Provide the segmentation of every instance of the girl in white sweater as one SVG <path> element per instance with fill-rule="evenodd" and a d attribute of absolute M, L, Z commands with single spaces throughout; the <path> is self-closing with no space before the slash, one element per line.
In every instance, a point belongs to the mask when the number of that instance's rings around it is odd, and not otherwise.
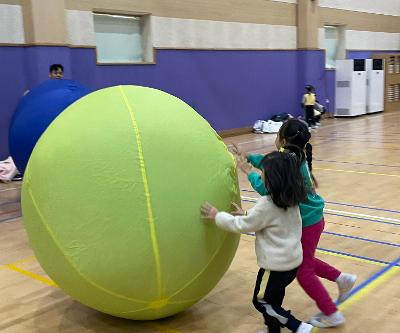
<path fill-rule="evenodd" d="M 306 199 L 306 190 L 299 166 L 300 162 L 294 153 L 280 152 L 272 152 L 264 157 L 262 164 L 264 172 L 263 179 L 270 195 L 261 197 L 253 208 L 246 213 L 239 206 L 235 205 L 236 210 L 230 214 L 226 212 L 220 212 L 209 203 L 205 203 L 201 209 L 202 216 L 207 219 L 215 220 L 217 226 L 227 231 L 241 233 L 255 232 L 256 238 L 255 245 L 258 264 L 260 268 L 257 277 L 253 298 L 253 303 L 257 310 L 262 313 L 269 333 L 281 333 L 281 327 L 286 327 L 295 333 L 308 333 L 312 331 L 313 326 L 298 320 L 288 311 L 282 308 L 283 301 L 285 294 L 285 289 L 296 277 L 297 269 L 302 261 L 301 233 L 302 227 L 298 203 Z"/>

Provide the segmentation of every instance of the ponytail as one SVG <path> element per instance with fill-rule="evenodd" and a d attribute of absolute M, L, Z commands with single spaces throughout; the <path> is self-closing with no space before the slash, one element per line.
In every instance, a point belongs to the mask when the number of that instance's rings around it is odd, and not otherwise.
<path fill-rule="evenodd" d="M 299 166 L 302 164 L 306 157 L 304 152 L 301 148 L 296 145 L 290 144 L 285 144 L 282 148 L 281 152 L 287 152 L 287 153 L 291 152 L 295 154 L 296 155 Z"/>
<path fill-rule="evenodd" d="M 300 120 L 296 119 L 290 119 L 281 126 L 278 135 L 281 142 L 286 141 L 283 148 L 294 152 L 297 156 L 300 163 L 301 163 L 305 160 L 307 161 L 308 167 L 310 173 L 311 179 L 314 184 L 314 188 L 318 186 L 318 183 L 312 173 L 312 145 L 308 142 L 311 138 L 311 134 L 306 123 Z"/>
<path fill-rule="evenodd" d="M 312 172 L 312 146 L 308 141 L 305 146 L 305 151 L 306 159 L 310 173 L 312 180 L 316 188 L 317 186 L 318 188 L 318 183 Z"/>

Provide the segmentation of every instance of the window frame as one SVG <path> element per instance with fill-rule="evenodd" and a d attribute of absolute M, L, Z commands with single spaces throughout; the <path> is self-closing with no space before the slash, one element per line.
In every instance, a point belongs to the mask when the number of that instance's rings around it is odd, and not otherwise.
<path fill-rule="evenodd" d="M 326 28 L 335 28 L 336 30 L 337 35 L 336 42 L 336 55 L 334 61 L 338 60 L 347 59 L 346 40 L 346 26 L 341 24 L 335 24 L 325 23 L 324 25 L 323 23 L 324 35 L 324 45 L 325 57 L 324 64 L 325 70 L 336 70 L 336 63 L 334 67 L 327 67 L 327 50 L 325 42 L 326 42 Z"/>
<path fill-rule="evenodd" d="M 94 19 L 95 15 L 106 15 L 113 16 L 132 17 L 136 17 L 140 18 L 141 32 L 141 43 L 144 56 L 142 61 L 120 61 L 122 62 L 114 61 L 99 61 L 97 43 L 96 41 L 95 47 L 96 61 L 96 65 L 100 66 L 104 66 L 133 65 L 154 65 L 155 63 L 156 52 L 153 46 L 152 36 L 151 17 L 151 13 L 128 12 L 124 11 L 112 10 L 99 10 L 93 9 L 92 12 L 93 20 L 94 34 L 96 35 L 94 24 Z"/>

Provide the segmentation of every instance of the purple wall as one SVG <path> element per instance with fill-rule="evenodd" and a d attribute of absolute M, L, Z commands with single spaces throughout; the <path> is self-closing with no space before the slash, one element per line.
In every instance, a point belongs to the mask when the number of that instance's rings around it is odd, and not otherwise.
<path fill-rule="evenodd" d="M 297 81 L 296 51 L 225 51 L 161 50 L 157 51 L 157 64 L 143 66 L 96 66 L 93 60 L 93 51 L 86 49 L 74 50 L 72 63 L 74 64 L 74 78 L 93 87 L 98 88 L 120 84 L 135 84 L 153 87 L 166 91 L 182 99 L 197 110 L 201 115 L 209 121 L 216 130 L 221 130 L 252 125 L 254 120 L 267 118 L 276 113 L 297 111 Z"/>
<path fill-rule="evenodd" d="M 400 51 L 381 51 L 377 50 L 373 51 L 374 50 L 370 51 L 348 51 L 347 56 L 348 59 L 370 59 L 372 58 L 374 54 L 391 53 L 400 53 Z"/>
<path fill-rule="evenodd" d="M 47 78 L 49 64 L 54 63 L 62 63 L 65 67 L 65 77 L 79 81 L 95 89 L 121 84 L 134 84 L 154 87 L 168 92 L 182 99 L 197 110 L 217 130 L 221 130 L 248 126 L 258 119 L 267 119 L 274 114 L 285 112 L 297 115 L 301 113 L 300 102 L 305 84 L 311 84 L 316 87 L 319 100 L 324 103 L 327 98 L 331 101 L 331 109 L 334 98 L 334 72 L 324 70 L 324 53 L 320 51 L 239 51 L 183 50 L 157 50 L 157 63 L 153 65 L 120 65 L 96 66 L 95 49 L 42 46 L 31 46 L 27 47 L 0 47 L 0 60 L 3 66 L 0 70 L 0 88 L 2 92 L 2 98 L 0 118 L 1 123 L 0 160 L 8 156 L 7 133 L 10 119 L 24 90 L 31 88 Z"/>
<path fill-rule="evenodd" d="M 65 47 L 40 46 L 39 47 L 24 47 L 24 55 L 26 70 L 26 76 L 29 87 L 31 88 L 35 86 L 44 80 L 48 79 L 48 73 L 50 64 L 59 63 L 63 65 L 65 69 L 65 78 L 71 78 L 70 47 Z"/>
<path fill-rule="evenodd" d="M 8 155 L 8 131 L 9 123 L 18 101 L 27 87 L 26 80 L 26 71 L 24 57 L 24 48 L 20 47 L 1 47 L 0 50 L 0 125 L 0 160 L 5 159 Z"/>
<path fill-rule="evenodd" d="M 302 50 L 298 52 L 298 74 L 299 72 L 298 80 L 299 94 L 298 99 L 299 101 L 304 93 L 304 87 L 309 84 L 315 86 L 318 101 L 322 104 L 329 108 L 329 110 L 333 110 L 335 97 L 335 71 L 325 69 L 325 54 L 323 50 L 310 51 Z"/>

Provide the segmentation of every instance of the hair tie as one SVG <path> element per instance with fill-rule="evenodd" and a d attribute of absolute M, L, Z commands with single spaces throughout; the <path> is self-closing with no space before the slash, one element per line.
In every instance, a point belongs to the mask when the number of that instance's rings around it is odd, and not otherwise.
<path fill-rule="evenodd" d="M 293 152 L 289 152 L 288 154 L 290 158 L 292 158 L 297 161 L 297 155 Z"/>

